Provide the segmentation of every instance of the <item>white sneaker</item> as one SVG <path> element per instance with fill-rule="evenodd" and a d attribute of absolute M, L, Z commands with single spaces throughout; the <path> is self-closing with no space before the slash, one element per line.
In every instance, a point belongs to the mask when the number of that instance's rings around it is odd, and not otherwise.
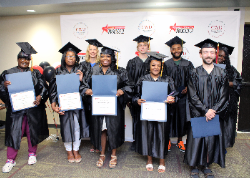
<path fill-rule="evenodd" d="M 15 160 L 13 163 L 13 161 L 8 159 L 5 165 L 3 166 L 2 171 L 4 173 L 9 173 L 16 164 Z"/>
<path fill-rule="evenodd" d="M 28 163 L 28 165 L 32 165 L 36 163 L 37 161 L 36 156 L 29 156 Z"/>

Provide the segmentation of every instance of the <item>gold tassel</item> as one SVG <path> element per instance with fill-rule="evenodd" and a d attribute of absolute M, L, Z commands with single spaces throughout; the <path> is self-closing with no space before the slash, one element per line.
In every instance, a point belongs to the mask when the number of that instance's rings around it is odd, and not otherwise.
<path fill-rule="evenodd" d="M 161 75 L 160 75 L 162 78 L 163 68 L 164 64 L 164 60 L 163 58 L 162 64 Z"/>
<path fill-rule="evenodd" d="M 30 69 L 32 73 L 33 71 L 33 57 L 31 55 L 31 68 Z"/>
<path fill-rule="evenodd" d="M 117 64 L 116 62 L 117 68 L 118 71 L 118 52 L 116 52 L 117 60 Z"/>

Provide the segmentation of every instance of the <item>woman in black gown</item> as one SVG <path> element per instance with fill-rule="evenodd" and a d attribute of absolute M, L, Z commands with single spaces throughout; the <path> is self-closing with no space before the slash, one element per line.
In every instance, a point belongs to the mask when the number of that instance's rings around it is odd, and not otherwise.
<path fill-rule="evenodd" d="M 79 149 L 81 141 L 81 138 L 89 137 L 89 128 L 85 116 L 84 108 L 81 110 L 77 110 L 61 111 L 58 105 L 58 95 L 57 91 L 56 78 L 55 78 L 50 81 L 49 88 L 49 92 L 51 105 L 53 110 L 59 114 L 60 120 L 61 133 L 62 139 L 68 155 L 68 161 L 71 163 L 75 162 L 79 163 L 82 159 L 79 153 Z M 79 65 L 79 58 L 77 55 L 80 51 L 79 49 L 69 42 L 63 47 L 58 51 L 62 53 L 61 67 L 56 69 L 56 75 L 59 75 L 75 73 L 79 75 L 80 84 L 79 89 L 80 94 L 83 96 L 81 92 L 83 89 L 83 80 L 85 80 L 84 76 L 87 71 L 86 67 Z M 73 149 L 72 146 L 72 141 L 73 143 Z"/>
<path fill-rule="evenodd" d="M 169 133 L 169 122 L 145 121 L 143 120 L 138 123 L 136 136 L 137 143 L 136 141 L 136 146 L 135 151 L 143 155 L 147 155 L 148 159 L 146 167 L 147 171 L 153 171 L 152 157 L 159 158 L 160 160 L 158 170 L 159 174 L 165 172 L 165 157 L 168 153 Z M 155 55 L 151 55 L 150 60 L 150 74 L 145 75 L 139 79 L 135 87 L 135 95 L 133 98 L 133 103 L 137 105 L 141 106 L 141 104 L 147 102 L 143 99 L 141 99 L 142 91 L 142 81 L 163 82 L 168 82 L 168 92 L 172 94 L 167 97 L 165 102 L 169 104 L 175 103 L 176 98 L 174 97 L 179 94 L 175 91 L 174 82 L 171 77 L 166 76 L 160 77 L 162 66 L 162 59 Z M 170 117 L 170 110 L 168 106 L 167 117 L 169 121 Z M 154 93 L 151 94 L 154 95 Z"/>
<path fill-rule="evenodd" d="M 124 111 L 127 102 L 133 92 L 133 88 L 128 79 L 128 75 L 125 69 L 119 67 L 117 70 L 115 55 L 113 49 L 106 47 L 102 47 L 101 53 L 100 66 L 94 66 L 92 70 L 92 75 L 117 75 L 117 116 L 110 116 L 106 115 L 100 116 L 92 116 L 90 126 L 91 142 L 95 148 L 101 150 L 101 154 L 99 159 L 96 163 L 97 167 L 102 167 L 105 159 L 105 152 L 107 137 L 108 135 L 108 141 L 109 147 L 112 151 L 111 158 L 109 165 L 110 168 L 114 168 L 116 166 L 117 162 L 116 152 L 117 148 L 121 146 L 124 142 L 125 133 L 124 123 L 125 125 Z M 90 77 L 86 86 L 84 90 L 87 97 L 90 97 L 93 93 L 91 89 L 92 87 L 91 85 L 92 77 Z"/>

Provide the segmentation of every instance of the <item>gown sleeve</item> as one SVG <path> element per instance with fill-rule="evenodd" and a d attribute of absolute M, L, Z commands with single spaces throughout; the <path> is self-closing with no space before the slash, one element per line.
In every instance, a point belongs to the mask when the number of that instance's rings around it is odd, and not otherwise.
<path fill-rule="evenodd" d="M 141 77 L 136 84 L 134 90 L 134 96 L 132 98 L 132 104 L 136 106 L 139 106 L 137 102 L 140 98 L 141 100 L 142 90 L 142 82 L 144 78 L 145 77 Z"/>

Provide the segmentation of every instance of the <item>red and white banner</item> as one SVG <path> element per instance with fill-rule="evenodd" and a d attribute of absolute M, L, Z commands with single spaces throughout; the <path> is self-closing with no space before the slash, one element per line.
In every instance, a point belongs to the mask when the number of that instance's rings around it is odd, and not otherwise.
<path fill-rule="evenodd" d="M 151 47 L 151 51 L 157 51 L 168 56 L 170 56 L 164 60 L 171 58 L 170 48 L 164 43 L 177 35 L 185 41 L 183 52 L 184 53 L 182 57 L 193 62 L 194 66 L 196 67 L 202 64 L 202 60 L 199 56 L 199 48 L 195 47 L 194 45 L 207 38 L 235 47 L 235 48 L 230 58 L 231 60 L 231 64 L 237 68 L 238 60 L 238 45 L 240 21 L 240 12 L 234 11 L 199 11 L 195 12 L 131 12 L 109 13 L 88 14 L 70 15 L 64 15 L 60 16 L 61 30 L 62 46 L 68 42 L 71 42 L 82 50 L 81 55 L 83 60 L 88 44 L 85 40 L 96 38 L 104 45 L 119 50 L 119 66 L 126 67 L 128 60 L 136 56 L 136 49 L 137 43 L 133 41 L 134 38 L 142 34 L 154 38 L 150 41 Z M 130 117 L 128 110 L 126 110 L 126 140 L 132 140 L 132 126 Z"/>

